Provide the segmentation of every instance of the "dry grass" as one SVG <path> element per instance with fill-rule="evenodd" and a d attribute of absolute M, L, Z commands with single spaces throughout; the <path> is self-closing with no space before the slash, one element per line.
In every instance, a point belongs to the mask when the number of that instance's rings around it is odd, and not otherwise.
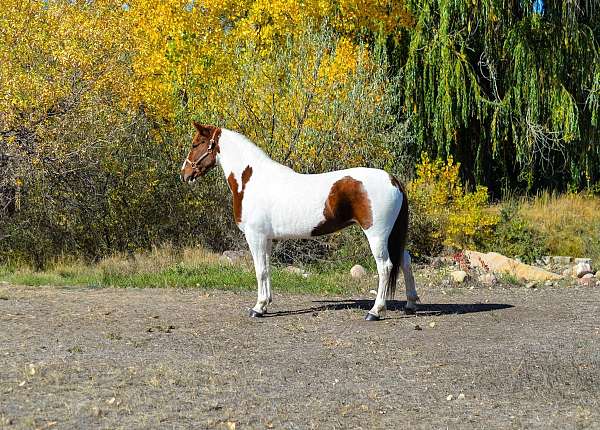
<path fill-rule="evenodd" d="M 531 199 L 523 199 L 520 203 L 520 212 L 524 219 L 528 221 L 532 227 L 547 237 L 547 246 L 552 255 L 567 255 L 577 257 L 592 257 L 596 262 L 600 262 L 600 197 L 584 194 L 564 194 L 560 195 L 545 193 Z"/>

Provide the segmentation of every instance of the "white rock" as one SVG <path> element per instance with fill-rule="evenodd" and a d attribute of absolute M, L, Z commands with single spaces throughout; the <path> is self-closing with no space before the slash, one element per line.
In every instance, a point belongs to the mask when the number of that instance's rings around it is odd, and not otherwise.
<path fill-rule="evenodd" d="M 537 287 L 537 283 L 535 282 L 530 282 L 526 284 L 525 287 L 531 289 L 535 289 Z"/>
<path fill-rule="evenodd" d="M 248 251 L 241 250 L 237 251 L 231 250 L 225 250 L 221 256 L 221 260 L 226 261 L 230 263 L 235 263 L 243 261 L 245 259 L 250 257 L 250 255 Z"/>
<path fill-rule="evenodd" d="M 544 256 L 540 259 L 542 260 L 543 264 L 548 265 L 550 264 L 552 260 L 551 261 L 551 256 Z"/>
<path fill-rule="evenodd" d="M 591 266 L 592 262 L 592 259 L 590 258 L 575 258 L 574 260 L 575 264 L 584 263 L 586 263 Z"/>
<path fill-rule="evenodd" d="M 373 289 L 372 289 L 368 292 L 373 295 L 377 295 L 377 291 Z"/>
<path fill-rule="evenodd" d="M 357 279 L 364 278 L 367 274 L 367 273 L 366 269 L 362 266 L 358 264 L 356 264 L 350 269 L 350 273 L 352 277 L 352 278 Z"/>
<path fill-rule="evenodd" d="M 453 399 L 453 395 L 451 394 L 447 396 L 446 399 L 447 401 L 451 401 Z"/>
<path fill-rule="evenodd" d="M 556 264 L 565 265 L 570 263 L 572 259 L 572 257 L 568 256 L 551 256 L 551 261 Z"/>
<path fill-rule="evenodd" d="M 592 273 L 591 267 L 589 263 L 582 262 L 575 265 L 572 270 L 573 270 L 572 274 L 578 278 L 580 278 L 589 273 Z"/>
<path fill-rule="evenodd" d="M 588 273 L 584 275 L 583 274 L 582 279 L 587 279 L 596 277 L 593 275 L 595 274 L 590 273 Z"/>
<path fill-rule="evenodd" d="M 479 276 L 479 280 L 482 284 L 491 285 L 496 283 L 497 281 L 497 277 L 492 273 L 485 273 Z"/>
<path fill-rule="evenodd" d="M 548 280 L 544 282 L 544 286 L 549 287 L 550 287 L 554 285 L 553 281 L 549 280 Z"/>
<path fill-rule="evenodd" d="M 459 283 L 463 283 L 468 275 L 465 271 L 459 270 L 449 273 L 453 281 Z"/>
<path fill-rule="evenodd" d="M 304 274 L 302 269 L 298 267 L 292 266 L 286 266 L 284 269 L 286 272 L 299 275 L 303 275 Z"/>
<path fill-rule="evenodd" d="M 462 400 L 466 398 L 465 397 L 464 393 L 460 393 L 457 398 L 458 400 Z"/>

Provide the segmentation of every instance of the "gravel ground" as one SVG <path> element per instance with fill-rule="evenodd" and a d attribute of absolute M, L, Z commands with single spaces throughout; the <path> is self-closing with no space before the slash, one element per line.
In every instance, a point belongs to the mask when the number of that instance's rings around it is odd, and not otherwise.
<path fill-rule="evenodd" d="M 0 285 L 0 428 L 162 428 L 221 428 L 225 429 L 266 428 L 331 429 L 434 428 L 600 428 L 600 290 L 593 288 L 454 288 L 443 291 L 436 287 L 419 289 L 423 303 L 416 317 L 401 314 L 403 302 L 393 302 L 383 322 L 367 322 L 362 319 L 372 303 L 366 301 L 304 295 L 276 295 L 268 318 L 250 319 L 245 315 L 254 302 L 254 294 L 197 290 L 28 287 Z"/>

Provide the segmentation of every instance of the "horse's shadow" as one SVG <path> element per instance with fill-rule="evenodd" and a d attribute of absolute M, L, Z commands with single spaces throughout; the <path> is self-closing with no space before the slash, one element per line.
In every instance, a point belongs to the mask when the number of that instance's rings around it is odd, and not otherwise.
<path fill-rule="evenodd" d="M 514 306 L 509 304 L 493 303 L 453 304 L 445 304 L 419 303 L 416 315 L 426 316 L 435 315 L 464 314 L 482 312 L 487 312 L 511 308 Z M 319 300 L 312 302 L 316 305 L 304 309 L 286 310 L 271 312 L 264 315 L 266 317 L 273 317 L 291 315 L 295 315 L 327 311 L 347 310 L 350 309 L 367 311 L 371 309 L 373 305 L 373 300 Z M 387 311 L 400 311 L 404 309 L 406 301 L 389 300 L 387 303 Z M 414 317 L 414 315 L 406 315 L 406 317 Z"/>

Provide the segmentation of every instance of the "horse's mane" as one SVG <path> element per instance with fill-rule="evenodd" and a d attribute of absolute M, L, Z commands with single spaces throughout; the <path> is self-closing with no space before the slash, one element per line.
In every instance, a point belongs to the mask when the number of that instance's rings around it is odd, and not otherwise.
<path fill-rule="evenodd" d="M 226 132 L 225 137 L 235 145 L 237 149 L 241 152 L 247 157 L 251 157 L 256 160 L 265 161 L 269 161 L 278 164 L 267 155 L 265 151 L 258 146 L 245 136 L 237 132 L 227 129 L 223 129 L 223 132 Z"/>

